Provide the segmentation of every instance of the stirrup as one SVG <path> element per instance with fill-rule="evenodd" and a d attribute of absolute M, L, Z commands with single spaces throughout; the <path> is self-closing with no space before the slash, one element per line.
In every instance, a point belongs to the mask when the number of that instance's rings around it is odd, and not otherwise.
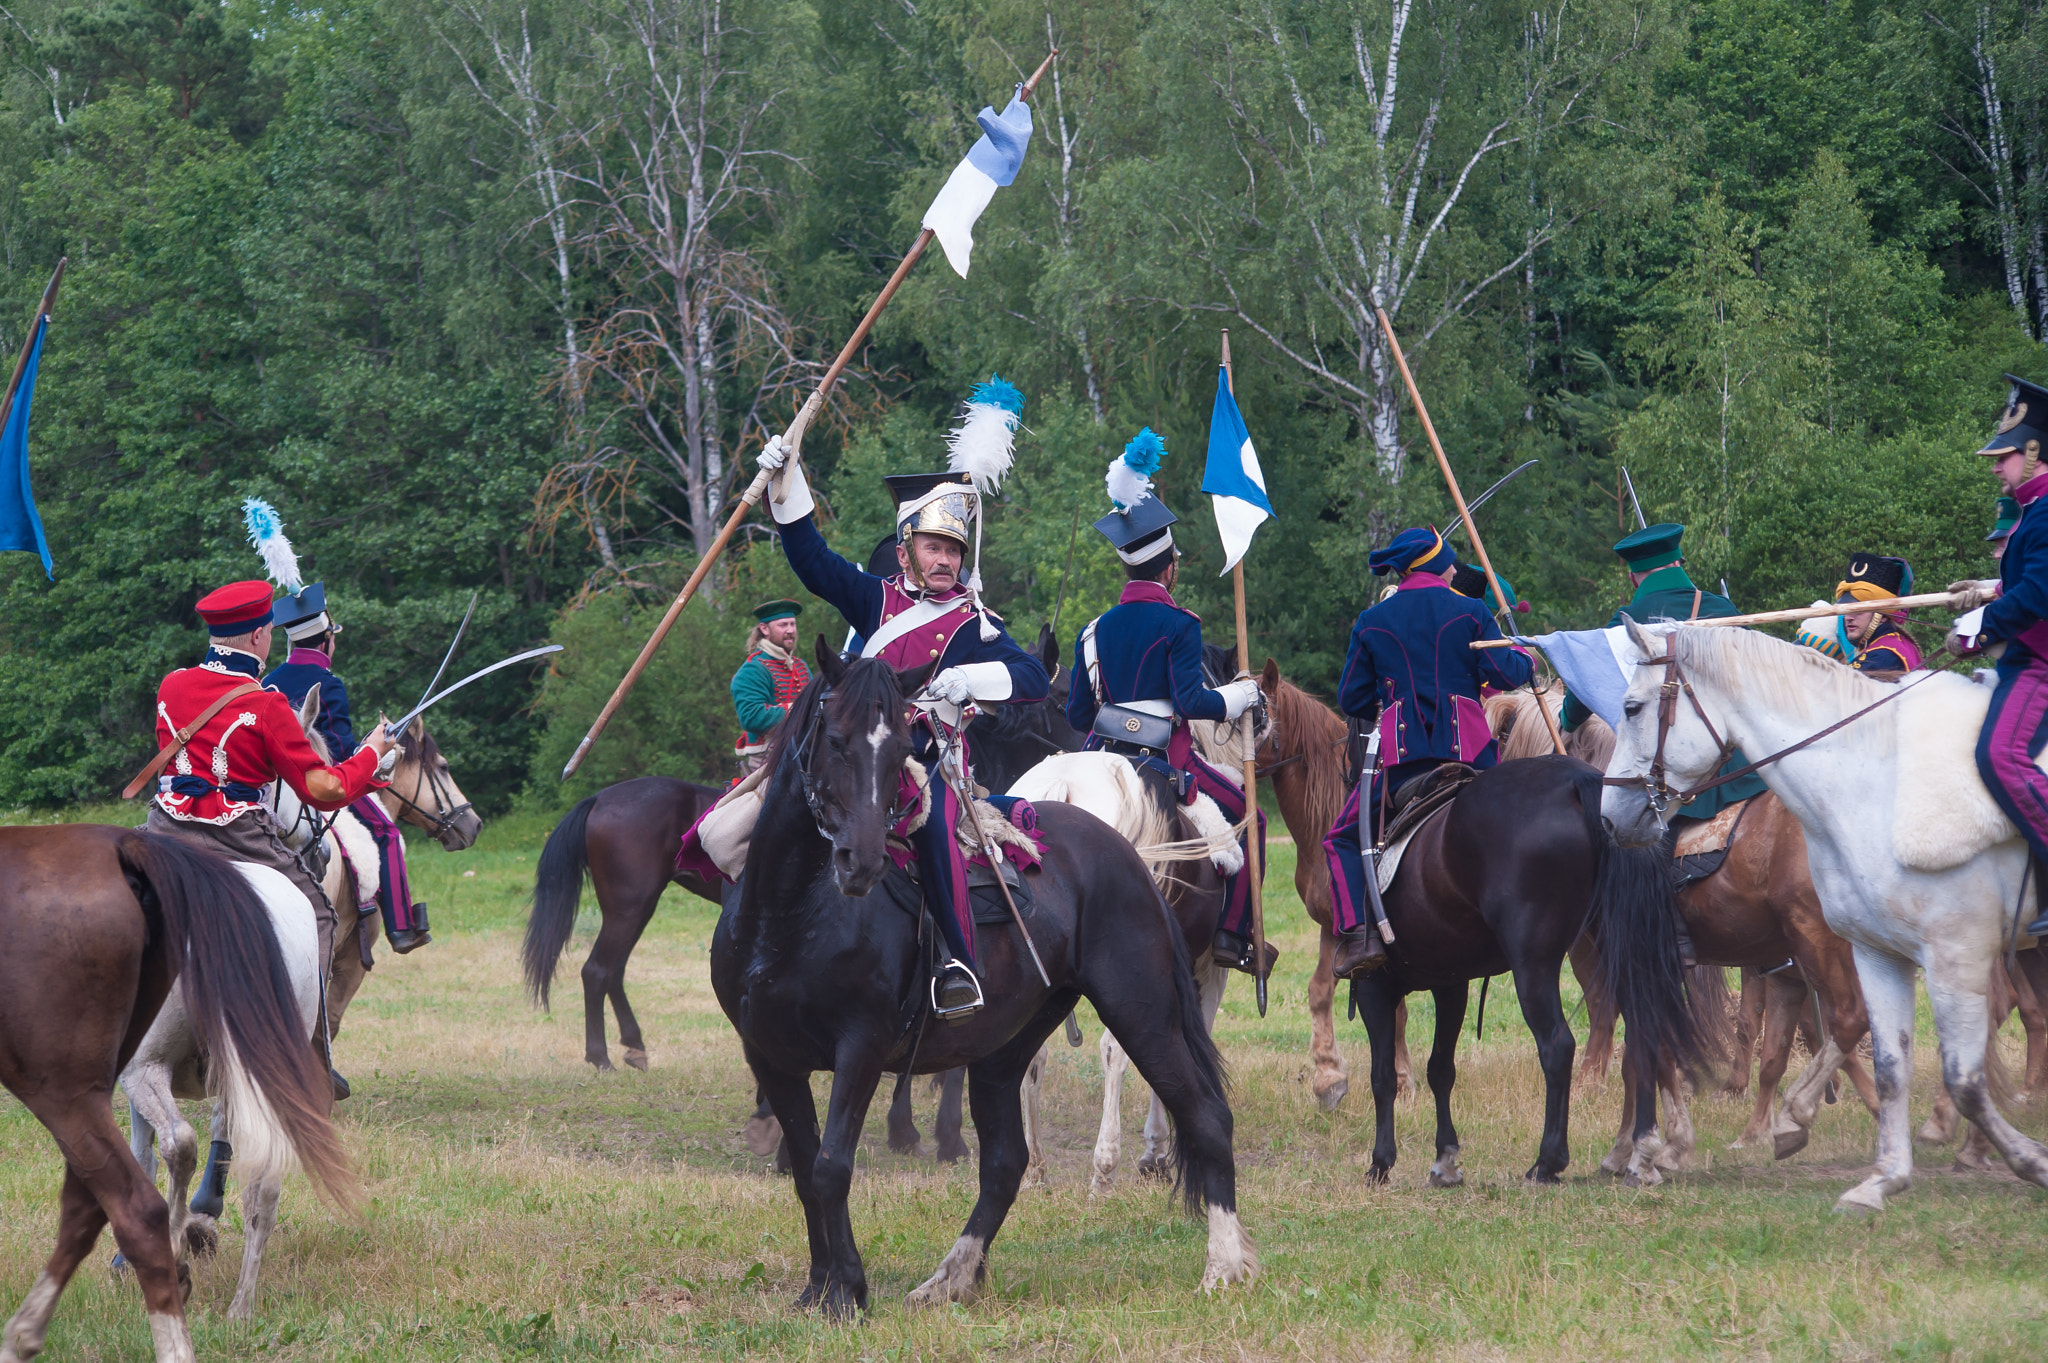
<path fill-rule="evenodd" d="M 981 984 L 972 970 L 956 959 L 950 959 L 943 963 L 930 979 L 930 995 L 934 1016 L 949 1021 L 963 1018 L 985 1007 L 985 998 Z M 972 1000 L 949 1007 L 942 1006 L 940 999 L 941 980 L 963 979 L 973 988 Z"/>

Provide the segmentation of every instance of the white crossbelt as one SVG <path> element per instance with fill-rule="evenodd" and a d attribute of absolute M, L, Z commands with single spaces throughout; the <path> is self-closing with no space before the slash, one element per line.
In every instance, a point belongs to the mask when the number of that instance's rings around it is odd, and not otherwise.
<path fill-rule="evenodd" d="M 1095 633 L 1100 617 L 1086 625 L 1081 637 L 1081 648 L 1084 665 L 1093 691 L 1099 704 L 1108 703 L 1100 677 L 1100 670 Z M 1172 699 L 1147 699 L 1119 702 L 1115 703 L 1124 707 L 1157 717 L 1174 719 L 1177 713 Z"/>
<path fill-rule="evenodd" d="M 889 645 L 915 629 L 930 624 L 968 604 L 968 598 L 960 597 L 944 602 L 921 600 L 906 610 L 884 622 L 866 642 L 862 651 L 862 658 L 875 658 Z"/>

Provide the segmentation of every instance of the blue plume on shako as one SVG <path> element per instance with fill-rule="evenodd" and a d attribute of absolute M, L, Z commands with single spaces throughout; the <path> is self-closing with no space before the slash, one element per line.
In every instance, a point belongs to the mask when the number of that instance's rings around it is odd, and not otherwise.
<path fill-rule="evenodd" d="M 1121 510 L 1128 510 L 1152 494 L 1152 475 L 1157 472 L 1168 452 L 1160 436 L 1146 426 L 1127 444 L 1121 457 L 1110 464 L 1106 476 L 1107 491 L 1113 503 Z"/>
<path fill-rule="evenodd" d="M 994 492 L 1012 467 L 1016 434 L 1026 399 L 1017 388 L 992 373 L 990 379 L 975 386 L 966 403 L 959 423 L 947 436 L 949 471 L 969 474 L 977 491 L 986 494 Z"/>
<path fill-rule="evenodd" d="M 275 508 L 261 499 L 247 498 L 243 503 L 245 524 L 250 542 L 262 558 L 269 576 L 289 594 L 296 595 L 304 589 L 294 548 L 284 533 L 281 520 Z"/>

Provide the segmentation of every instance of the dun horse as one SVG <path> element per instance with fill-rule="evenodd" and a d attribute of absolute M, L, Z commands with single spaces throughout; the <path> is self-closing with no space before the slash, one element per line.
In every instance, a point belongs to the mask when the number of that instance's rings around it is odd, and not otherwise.
<path fill-rule="evenodd" d="M 66 1160 L 56 1247 L 21 1307 L 0 1332 L 0 1363 L 26 1363 L 40 1352 L 60 1294 L 108 1222 L 137 1275 L 158 1363 L 189 1363 L 193 1358 L 167 1207 L 134 1159 L 114 1122 L 111 1099 L 115 1077 L 136 1049 L 174 985 L 210 1054 L 209 1081 L 228 1102 L 252 1174 L 267 1178 L 294 1155 L 328 1197 L 345 1202 L 354 1196 L 353 1178 L 328 1118 L 329 1082 L 308 1042 L 264 900 L 231 862 L 146 832 L 96 825 L 0 829 L 0 1075 L 0 1081 L 50 1130 Z"/>
<path fill-rule="evenodd" d="M 773 741 L 765 798 L 742 878 L 732 891 L 711 945 L 712 983 L 790 1145 L 796 1191 L 804 1207 L 811 1250 L 809 1281 L 798 1302 L 842 1315 L 865 1306 L 869 1289 L 847 1205 L 856 1148 L 869 1104 L 884 1073 L 969 1067 L 969 1099 L 980 1140 L 980 1196 L 958 1242 L 910 1300 L 918 1304 L 968 1300 L 985 1274 L 987 1251 L 1014 1201 L 1027 1161 L 1018 1084 L 1041 1044 L 1081 997 L 1089 999 L 1170 1109 L 1176 1124 L 1178 1169 L 1188 1201 L 1209 1207 L 1207 1287 L 1249 1278 L 1257 1264 L 1236 1213 L 1231 1124 L 1218 1056 L 1205 1031 L 1185 949 L 1140 857 L 1114 830 L 1081 811 L 1053 803 L 1039 812 L 1047 847 L 1039 867 L 1026 873 L 1029 929 L 1052 985 L 1043 985 L 1015 925 L 990 926 L 978 933 L 978 956 L 990 1003 L 958 1025 L 927 1025 L 930 936 L 914 896 L 898 896 L 882 885 L 891 868 L 887 839 L 906 789 L 916 803 L 905 698 L 925 681 L 927 668 L 902 675 L 874 659 L 844 663 L 819 640 L 819 670 Z M 820 1132 L 809 1076 L 820 1069 L 834 1073 L 827 1121 Z"/>

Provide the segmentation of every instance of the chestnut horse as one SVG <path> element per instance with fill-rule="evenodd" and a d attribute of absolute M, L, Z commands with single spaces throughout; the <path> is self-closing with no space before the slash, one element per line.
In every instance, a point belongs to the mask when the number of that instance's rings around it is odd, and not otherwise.
<path fill-rule="evenodd" d="M 41 1351 L 60 1294 L 107 1224 L 136 1273 L 158 1363 L 192 1363 L 181 1288 L 166 1204 L 135 1160 L 112 1115 L 112 1087 L 177 982 L 187 1016 L 208 1047 L 210 1083 L 227 1099 L 252 1177 L 269 1177 L 294 1155 L 324 1195 L 343 1204 L 354 1198 L 353 1176 L 329 1119 L 330 1083 L 308 1040 L 265 902 L 232 862 L 158 835 L 102 825 L 0 828 L 0 1080 L 51 1133 L 66 1161 L 56 1247 L 18 1311 L 0 1332 L 0 1363 L 26 1363 Z"/>

